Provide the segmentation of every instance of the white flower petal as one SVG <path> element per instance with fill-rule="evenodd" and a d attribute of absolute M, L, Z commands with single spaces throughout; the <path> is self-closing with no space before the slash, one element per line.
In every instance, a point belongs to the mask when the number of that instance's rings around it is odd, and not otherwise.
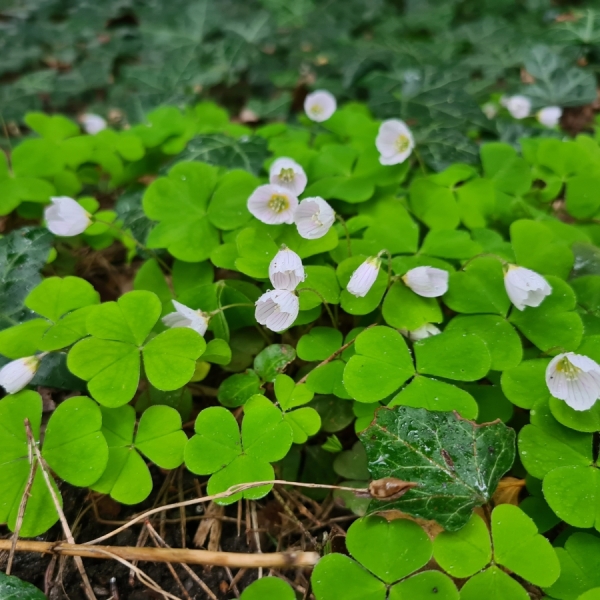
<path fill-rule="evenodd" d="M 275 160 L 270 169 L 270 183 L 281 187 L 288 190 L 292 194 L 297 197 L 304 191 L 307 183 L 307 177 L 302 167 L 292 159 L 283 157 Z"/>
<path fill-rule="evenodd" d="M 508 270 L 505 275 L 504 280 L 506 291 L 511 301 L 518 310 L 524 310 L 526 306 L 535 307 L 540 305 L 546 296 L 550 295 L 552 291 L 551 287 L 543 277 L 537 273 L 529 269 L 513 265 L 509 265 Z"/>
<path fill-rule="evenodd" d="M 182 304 L 175 300 L 171 300 L 177 312 L 169 313 L 162 318 L 162 322 L 167 326 L 171 328 L 185 327 L 193 330 L 203 336 L 206 333 L 210 319 L 209 315 L 200 310 L 194 310 Z"/>
<path fill-rule="evenodd" d="M 336 112 L 337 104 L 335 97 L 329 92 L 325 90 L 318 90 L 307 95 L 304 104 L 304 110 L 309 119 L 316 122 L 322 122 L 327 120 Z"/>
<path fill-rule="evenodd" d="M 297 318 L 299 310 L 299 303 L 298 298 L 293 292 L 286 290 L 271 290 L 262 295 L 257 301 L 255 315 L 257 322 L 276 332 L 282 331 L 290 327 Z"/>
<path fill-rule="evenodd" d="M 356 297 L 365 297 L 377 279 L 381 262 L 379 258 L 370 257 L 361 264 L 353 273 L 347 286 L 347 291 Z"/>
<path fill-rule="evenodd" d="M 404 329 L 400 330 L 400 333 L 414 342 L 417 341 L 440 334 L 441 330 L 437 327 L 431 323 L 427 323 L 414 330 L 410 331 Z"/>
<path fill-rule="evenodd" d="M 556 127 L 559 123 L 562 115 L 562 109 L 557 106 L 551 106 L 542 108 L 536 115 L 538 121 L 543 125 L 550 128 Z"/>
<path fill-rule="evenodd" d="M 295 211 L 298 205 L 298 198 L 288 190 L 280 186 L 268 184 L 258 187 L 250 196 L 247 203 L 249 212 L 259 220 L 267 224 L 272 224 L 293 223 Z"/>
<path fill-rule="evenodd" d="M 516 119 L 523 119 L 527 117 L 531 114 L 531 103 L 530 99 L 522 95 L 517 95 L 506 98 L 505 105 L 510 114 Z"/>
<path fill-rule="evenodd" d="M 97 114 L 88 113 L 81 116 L 81 121 L 82 125 L 85 132 L 91 135 L 94 135 L 107 128 L 107 124 L 106 120 Z"/>
<path fill-rule="evenodd" d="M 0 369 L 0 385 L 5 389 L 7 393 L 12 394 L 21 390 L 31 382 L 40 364 L 40 359 L 34 356 L 30 356 L 12 361 L 7 364 Z"/>
<path fill-rule="evenodd" d="M 392 119 L 382 122 L 375 142 L 377 149 L 380 153 L 380 163 L 384 165 L 390 165 L 399 164 L 405 161 L 410 155 L 414 147 L 414 139 L 410 130 L 403 121 L 396 119 Z"/>
<path fill-rule="evenodd" d="M 570 407 L 577 411 L 582 411 L 590 409 L 600 397 L 600 365 L 590 358 L 586 356 L 568 352 L 554 357 L 546 369 L 546 383 L 552 396 L 565 401 Z"/>
<path fill-rule="evenodd" d="M 52 204 L 45 208 L 44 214 L 47 224 L 48 229 L 57 236 L 68 237 L 77 235 L 83 232 L 91 223 L 91 215 L 78 203 L 73 199 L 69 197 L 50 197 Z"/>
<path fill-rule="evenodd" d="M 423 297 L 431 298 L 441 296 L 447 292 L 449 275 L 447 271 L 429 266 L 421 266 L 409 270 L 403 277 L 404 283 L 417 294 Z"/>
<path fill-rule="evenodd" d="M 294 216 L 294 220 L 298 231 L 301 236 L 306 239 L 317 239 L 323 237 L 329 230 L 335 221 L 335 212 L 327 202 L 318 196 L 304 199 L 300 202 Z"/>
<path fill-rule="evenodd" d="M 278 290 L 284 290 L 293 291 L 306 277 L 303 265 L 299 255 L 284 246 L 276 255 L 271 262 L 269 266 L 269 277 L 274 287 Z"/>

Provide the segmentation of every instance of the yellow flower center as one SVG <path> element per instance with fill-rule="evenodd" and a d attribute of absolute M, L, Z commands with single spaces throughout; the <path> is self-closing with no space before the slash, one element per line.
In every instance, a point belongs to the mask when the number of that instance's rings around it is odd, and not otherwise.
<path fill-rule="evenodd" d="M 397 137 L 396 141 L 396 145 L 398 152 L 402 153 L 406 151 L 409 147 L 410 146 L 410 142 L 407 136 L 402 134 Z"/>
<path fill-rule="evenodd" d="M 269 209 L 276 213 L 281 213 L 289 208 L 289 201 L 287 197 L 283 195 L 275 194 L 271 196 L 268 205 Z"/>
<path fill-rule="evenodd" d="M 556 371 L 564 373 L 567 379 L 572 380 L 576 379 L 578 375 L 581 371 L 581 369 L 572 364 L 567 357 L 566 356 L 556 364 Z"/>
<path fill-rule="evenodd" d="M 293 182 L 294 178 L 294 170 L 291 168 L 282 168 L 279 175 L 279 179 L 284 182 L 287 183 Z"/>
<path fill-rule="evenodd" d="M 310 108 L 310 112 L 315 115 L 320 115 L 322 112 L 323 114 L 323 107 L 319 104 L 315 104 Z"/>

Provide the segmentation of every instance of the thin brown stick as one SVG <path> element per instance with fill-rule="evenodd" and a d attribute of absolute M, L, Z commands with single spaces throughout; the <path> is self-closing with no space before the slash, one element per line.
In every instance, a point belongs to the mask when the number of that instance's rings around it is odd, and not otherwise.
<path fill-rule="evenodd" d="M 179 563 L 194 580 L 205 592 L 209 596 L 211 600 L 218 600 L 216 596 L 212 592 L 210 589 L 204 582 L 187 564 L 183 563 Z M 168 544 L 158 535 L 156 531 L 152 526 L 149 521 L 146 521 L 146 525 L 155 538 L 157 538 L 160 545 L 165 548 L 170 548 Z"/>
<path fill-rule="evenodd" d="M 172 564 L 170 563 L 166 563 L 167 566 L 174 580 L 175 580 L 186 600 L 192 600 L 187 590 L 181 581 Z M 159 537 L 155 530 L 151 526 L 149 521 L 146 522 L 146 527 L 148 527 L 151 538 L 156 547 L 160 547 Z"/>
<path fill-rule="evenodd" d="M 37 466 L 37 461 L 34 460 L 31 440 L 27 437 L 28 457 L 30 468 L 28 478 L 26 484 L 19 506 L 14 532 L 12 538 L 12 543 L 6 567 L 6 575 L 10 575 L 14 558 L 16 544 L 18 540 L 23 521 L 27 503 L 30 496 L 31 490 L 33 483 Z M 29 420 L 26 418 L 24 422 L 26 430 L 29 425 Z"/>
<path fill-rule="evenodd" d="M 59 517 L 64 534 L 70 544 L 75 544 L 75 541 L 55 491 L 48 473 L 48 469 L 35 442 L 28 418 L 25 421 L 25 427 L 27 438 L 36 457 L 43 476 Z M 89 600 L 97 600 L 92 588 L 80 556 L 75 556 L 74 560 L 83 581 L 85 593 Z"/>
<path fill-rule="evenodd" d="M 289 552 L 254 554 L 186 549 L 142 547 L 96 546 L 58 542 L 42 542 L 26 540 L 18 540 L 16 547 L 16 552 L 35 552 L 43 554 L 55 554 L 79 557 L 104 558 L 107 553 L 117 556 L 129 561 L 135 560 L 157 562 L 172 562 L 189 564 L 210 565 L 235 568 L 289 568 L 314 566 L 320 560 L 317 552 Z M 10 550 L 11 540 L 0 540 L 0 550 Z"/>
<path fill-rule="evenodd" d="M 93 545 L 110 538 L 139 522 L 145 520 L 150 516 L 157 513 L 170 510 L 184 506 L 190 506 L 228 497 L 243 491 L 257 487 L 268 485 L 275 485 L 280 484 L 315 489 L 326 489 L 348 491 L 355 493 L 369 494 L 369 488 L 356 488 L 325 484 L 298 482 L 292 482 L 284 480 L 270 480 L 266 481 L 256 482 L 235 485 L 223 492 L 199 498 L 196 498 L 151 509 L 134 517 L 126 524 L 119 527 L 111 532 L 100 537 L 84 543 L 84 545 Z"/>
<path fill-rule="evenodd" d="M 332 361 L 355 342 L 356 337 L 345 344 L 324 360 L 316 366 L 314 370 L 331 362 Z M 304 384 L 312 371 L 309 372 L 296 383 L 298 384 Z M 373 327 L 377 324 L 373 324 L 368 326 L 365 330 Z"/>
<path fill-rule="evenodd" d="M 182 600 L 164 590 L 149 576 L 143 571 L 128 561 L 113 552 L 98 547 L 96 548 L 99 552 L 96 558 L 103 558 L 115 560 L 127 567 L 134 570 L 138 576 L 138 578 L 142 584 L 167 598 L 174 600 Z M 157 550 L 157 547 L 152 549 Z"/>

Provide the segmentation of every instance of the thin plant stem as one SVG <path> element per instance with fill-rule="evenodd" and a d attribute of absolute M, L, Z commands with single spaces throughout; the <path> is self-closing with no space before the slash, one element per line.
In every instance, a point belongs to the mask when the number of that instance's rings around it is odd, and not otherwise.
<path fill-rule="evenodd" d="M 298 291 L 309 291 L 313 293 L 318 296 L 321 300 L 331 320 L 332 324 L 335 329 L 339 329 L 338 328 L 337 322 L 333 313 L 328 303 L 322 295 L 316 290 L 312 288 L 304 287 Z"/>
<path fill-rule="evenodd" d="M 390 252 L 386 249 L 379 251 L 378 256 L 379 259 L 382 255 L 387 255 L 387 266 L 388 276 L 387 289 L 391 286 L 393 274 L 392 271 L 392 256 Z"/>
<path fill-rule="evenodd" d="M 427 169 L 421 156 L 419 151 L 416 146 L 413 148 L 413 152 L 416 158 L 421 170 L 423 174 L 427 175 Z"/>
<path fill-rule="evenodd" d="M 232 304 L 224 306 L 223 306 L 209 313 L 208 314 L 212 317 L 218 314 L 219 313 L 231 308 L 243 307 L 254 308 L 255 305 L 250 303 L 234 303 L 236 304 Z"/>
<path fill-rule="evenodd" d="M 64 534 L 70 544 L 75 544 L 75 541 L 53 486 L 51 482 L 47 467 L 36 444 L 29 420 L 25 418 L 25 428 L 28 441 L 36 457 L 47 487 L 59 517 Z M 85 593 L 89 600 L 97 600 L 84 567 L 80 556 L 75 556 L 74 560 L 83 581 Z"/>
<path fill-rule="evenodd" d="M 17 542 L 19 537 L 19 533 L 22 526 L 24 515 L 36 472 L 37 462 L 33 456 L 32 442 L 29 438 L 27 441 L 28 447 L 28 459 L 30 464 L 30 468 L 28 478 L 21 500 L 18 511 L 16 522 L 12 539 L 11 547 L 5 571 L 6 575 L 10 575 Z"/>
<path fill-rule="evenodd" d="M 338 214 L 336 212 L 336 219 L 339 221 L 343 228 L 345 232 L 346 238 L 347 243 L 348 257 L 352 256 L 352 252 L 351 241 L 350 233 L 346 223 L 345 219 Z"/>
<path fill-rule="evenodd" d="M 325 359 L 315 367 L 315 369 L 327 364 L 332 361 L 355 342 L 356 336 L 337 350 L 331 355 Z M 305 383 L 310 373 L 308 373 L 296 383 L 299 384 Z M 365 330 L 373 327 L 377 324 L 375 323 L 368 326 Z"/>

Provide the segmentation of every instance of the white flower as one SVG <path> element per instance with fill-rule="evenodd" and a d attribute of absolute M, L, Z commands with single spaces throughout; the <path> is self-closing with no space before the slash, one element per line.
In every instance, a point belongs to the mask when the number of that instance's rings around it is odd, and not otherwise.
<path fill-rule="evenodd" d="M 449 275 L 447 271 L 429 266 L 421 266 L 409 270 L 402 278 L 408 287 L 420 296 L 430 298 L 442 296 L 448 289 L 448 281 Z"/>
<path fill-rule="evenodd" d="M 94 135 L 103 130 L 107 128 L 107 123 L 105 119 L 98 115 L 89 113 L 82 115 L 81 120 L 82 125 L 85 132 L 91 135 Z"/>
<path fill-rule="evenodd" d="M 522 95 L 516 95 L 510 97 L 505 100 L 505 105 L 510 114 L 516 119 L 522 119 L 528 117 L 531 112 L 531 103 L 530 99 Z"/>
<path fill-rule="evenodd" d="M 488 119 L 492 119 L 496 117 L 498 113 L 498 106 L 492 102 L 488 102 L 483 105 L 482 108 L 483 113 L 485 114 Z"/>
<path fill-rule="evenodd" d="M 298 205 L 298 198 L 288 190 L 280 186 L 274 185 L 261 185 L 251 195 L 248 200 L 248 209 L 252 215 L 261 221 L 267 224 L 272 224 L 293 223 L 295 211 Z"/>
<path fill-rule="evenodd" d="M 381 155 L 379 160 L 382 165 L 394 165 L 404 162 L 410 155 L 415 144 L 412 134 L 404 121 L 396 119 L 390 119 L 381 124 L 375 143 L 377 148 Z"/>
<path fill-rule="evenodd" d="M 182 327 L 189 328 L 204 336 L 208 327 L 210 316 L 201 310 L 194 310 L 182 304 L 175 300 L 171 300 L 175 308 L 175 312 L 167 314 L 162 318 L 162 322 L 167 326 L 171 328 L 175 328 Z"/>
<path fill-rule="evenodd" d="M 377 278 L 379 271 L 381 260 L 377 257 L 370 257 L 361 264 L 353 273 L 347 286 L 347 291 L 356 297 L 364 297 L 370 290 Z"/>
<path fill-rule="evenodd" d="M 299 196 L 304 190 L 307 184 L 307 177 L 302 167 L 292 159 L 283 157 L 275 160 L 270 169 L 269 175 L 271 184 L 279 186 L 286 189 L 294 195 Z"/>
<path fill-rule="evenodd" d="M 322 122 L 328 120 L 336 111 L 337 105 L 335 97 L 329 92 L 325 90 L 318 90 L 307 95 L 304 102 L 304 110 L 309 119 L 316 122 Z"/>
<path fill-rule="evenodd" d="M 437 335 L 441 333 L 440 329 L 431 323 L 427 323 L 414 330 L 410 331 L 406 329 L 399 329 L 400 333 L 405 337 L 409 338 L 413 342 L 428 338 Z"/>
<path fill-rule="evenodd" d="M 300 257 L 296 253 L 282 245 L 282 249 L 278 252 L 269 265 L 269 277 L 274 287 L 278 290 L 282 290 L 293 291 L 300 282 L 304 281 L 306 275 Z"/>
<path fill-rule="evenodd" d="M 541 109 L 536 115 L 537 120 L 543 125 L 549 128 L 555 128 L 559 123 L 560 119 L 562 115 L 562 109 L 557 106 L 549 106 Z"/>
<path fill-rule="evenodd" d="M 299 311 L 299 302 L 298 298 L 292 291 L 286 290 L 271 290 L 262 295 L 256 302 L 255 319 L 261 324 L 276 332 L 282 331 L 290 327 L 297 318 Z"/>
<path fill-rule="evenodd" d="M 523 311 L 526 306 L 533 307 L 537 307 L 541 304 L 545 297 L 551 294 L 552 288 L 542 276 L 535 272 L 526 268 L 513 265 L 509 265 L 508 270 L 505 274 L 504 280 L 506 291 L 511 301 L 518 310 Z"/>
<path fill-rule="evenodd" d="M 323 237 L 329 230 L 335 221 L 335 212 L 325 200 L 319 197 L 311 197 L 301 201 L 294 215 L 294 219 L 299 235 L 306 239 L 317 239 Z"/>
<path fill-rule="evenodd" d="M 74 236 L 83 232 L 91 223 L 91 216 L 80 204 L 70 197 L 63 196 L 59 197 L 50 197 L 52 204 L 45 208 L 44 215 L 47 222 L 47 226 L 50 231 L 56 235 L 64 237 Z"/>
<path fill-rule="evenodd" d="M 600 396 L 600 365 L 593 360 L 586 356 L 569 352 L 560 354 L 552 359 L 546 370 L 546 383 L 552 396 L 565 401 L 574 410 L 580 411 L 589 410 Z"/>
<path fill-rule="evenodd" d="M 40 360 L 36 355 L 15 360 L 10 362 L 0 369 L 0 385 L 10 394 L 15 393 L 23 389 L 33 378 L 40 364 Z"/>

